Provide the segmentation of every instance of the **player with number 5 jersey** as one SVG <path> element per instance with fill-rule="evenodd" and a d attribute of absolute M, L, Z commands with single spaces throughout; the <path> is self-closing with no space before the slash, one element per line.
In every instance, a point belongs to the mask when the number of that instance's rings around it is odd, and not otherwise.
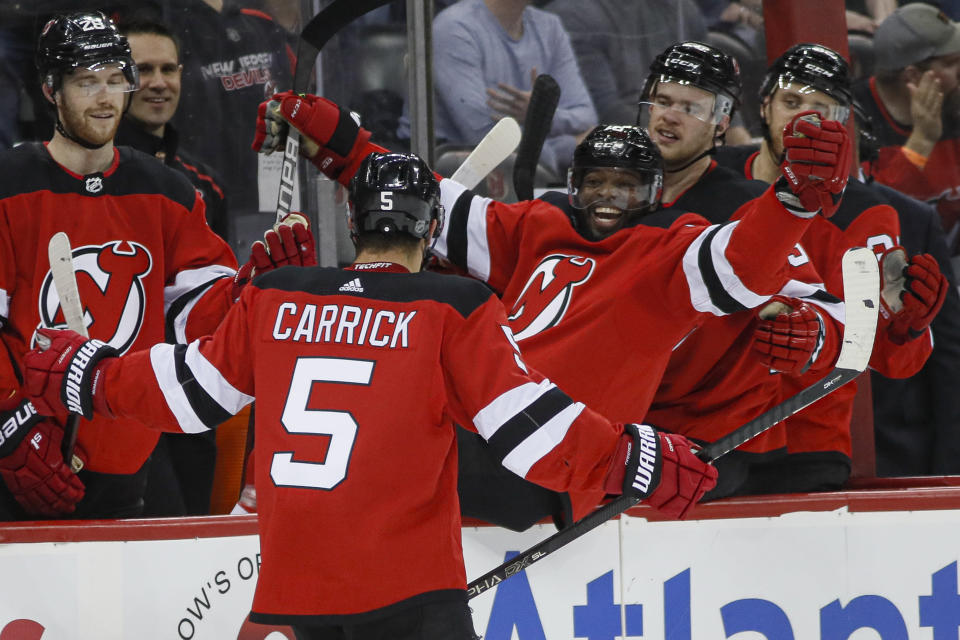
<path fill-rule="evenodd" d="M 351 231 L 358 249 L 357 261 L 347 269 L 306 268 L 269 273 L 250 284 L 214 335 L 186 345 L 163 344 L 119 358 L 92 356 L 80 363 L 71 353 L 101 352 L 75 333 L 40 330 L 53 341 L 49 351 L 34 351 L 25 358 L 27 392 L 39 408 L 60 408 L 61 389 L 73 382 L 63 373 L 75 365 L 82 370 L 80 411 L 141 420 L 156 427 L 196 432 L 212 428 L 256 398 L 256 478 L 262 561 L 251 620 L 264 623 L 294 624 L 298 638 L 381 637 L 420 639 L 472 638 L 460 537 L 455 422 L 479 432 L 508 470 L 559 492 L 574 489 L 636 495 L 671 517 L 682 517 L 715 482 L 716 470 L 697 459 L 685 437 L 658 433 L 647 425 L 613 424 L 572 398 L 525 363 L 499 299 L 483 284 L 467 278 L 420 271 L 427 244 L 439 236 L 443 215 L 439 184 L 423 161 L 409 154 L 372 154 L 363 161 L 351 187 Z M 424 629 L 406 635 L 401 620 L 422 611 Z M 391 635 L 374 635 L 371 626 L 392 629 Z M 346 631 L 346 636 L 325 635 L 334 627 Z"/>

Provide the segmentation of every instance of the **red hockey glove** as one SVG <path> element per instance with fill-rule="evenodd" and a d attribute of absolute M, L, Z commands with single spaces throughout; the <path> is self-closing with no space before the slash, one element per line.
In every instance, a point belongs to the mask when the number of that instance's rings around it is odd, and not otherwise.
<path fill-rule="evenodd" d="M 802 300 L 780 296 L 774 296 L 769 304 L 764 307 L 759 314 L 761 319 L 754 331 L 753 349 L 763 364 L 772 371 L 796 375 L 804 373 L 816 360 L 824 343 L 826 329 L 822 318 L 815 308 Z"/>
<path fill-rule="evenodd" d="M 306 218 L 298 213 L 289 213 L 282 222 L 276 224 L 264 234 L 264 241 L 257 241 L 253 243 L 249 260 L 238 271 L 234 278 L 233 299 L 237 300 L 243 287 L 254 277 L 283 266 L 313 266 L 317 264 L 314 238 Z"/>
<path fill-rule="evenodd" d="M 889 319 L 887 330 L 890 340 L 895 344 L 903 344 L 922 335 L 943 305 L 949 284 L 934 258 L 929 254 L 918 254 L 906 261 L 906 252 L 902 247 L 896 246 L 885 252 L 881 258 L 882 287 L 881 310 L 885 318 Z"/>
<path fill-rule="evenodd" d="M 3 435 L 0 439 L 0 475 L 13 496 L 29 515 L 56 516 L 71 513 L 84 494 L 84 485 L 69 466 L 64 464 L 60 450 L 63 434 L 63 428 L 51 418 L 39 416 L 30 401 L 22 400 L 16 407 L 0 413 Z M 86 462 L 86 456 L 80 447 L 76 446 L 73 453 L 82 467 Z"/>
<path fill-rule="evenodd" d="M 89 340 L 77 333 L 69 330 L 38 329 L 38 344 L 49 341 L 49 346 L 44 350 L 36 348 L 24 354 L 24 393 L 34 404 L 41 414 L 54 415 L 62 413 L 64 409 L 91 419 L 95 411 L 106 416 L 111 416 L 102 382 L 105 368 L 114 362 L 118 353 L 116 349 L 98 340 Z"/>
<path fill-rule="evenodd" d="M 683 436 L 677 434 L 658 432 L 650 426 L 626 424 L 604 486 L 605 491 L 612 494 L 623 493 L 638 496 L 669 517 L 684 519 L 692 506 L 708 491 L 716 485 L 717 471 L 713 466 L 700 460 L 692 451 L 693 444 Z"/>
<path fill-rule="evenodd" d="M 814 111 L 805 111 L 798 114 L 785 126 L 782 136 L 785 157 L 781 165 L 781 177 L 777 180 L 775 189 L 777 196 L 790 211 L 801 217 L 811 217 L 819 211 L 826 217 L 832 216 L 837 210 L 849 176 L 849 167 L 851 159 L 851 146 L 846 129 L 842 123 L 830 120 L 819 122 L 819 114 Z"/>
<path fill-rule="evenodd" d="M 370 137 L 370 132 L 360 127 L 358 118 L 327 99 L 313 95 L 299 95 L 290 91 L 274 95 L 271 100 L 259 105 L 256 132 L 252 148 L 257 152 L 270 153 L 280 148 L 285 137 L 284 123 L 288 122 L 298 129 L 308 140 L 301 148 L 319 170 L 332 179 L 340 179 L 341 184 L 348 185 L 362 157 L 368 154 L 365 150 Z M 309 142 L 315 143 L 319 148 L 315 150 Z M 353 167 L 343 175 L 344 169 Z"/>

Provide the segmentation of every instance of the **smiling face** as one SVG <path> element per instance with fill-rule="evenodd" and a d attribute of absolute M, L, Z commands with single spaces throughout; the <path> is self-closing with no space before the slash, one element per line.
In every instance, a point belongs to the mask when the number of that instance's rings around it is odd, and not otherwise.
<path fill-rule="evenodd" d="M 60 120 L 66 130 L 76 137 L 96 145 L 104 145 L 112 140 L 118 127 L 126 97 L 125 90 L 129 88 L 129 83 L 122 71 L 120 65 L 109 64 L 95 70 L 87 69 L 78 69 L 64 76 L 62 89 L 55 94 L 55 101 L 58 108 Z"/>
<path fill-rule="evenodd" d="M 715 144 L 715 137 L 725 131 L 729 123 L 729 116 L 725 116 L 718 124 L 712 124 L 715 98 L 713 93 L 697 87 L 671 82 L 658 82 L 651 96 L 649 105 L 645 105 L 648 110 L 647 131 L 660 150 L 666 169 L 682 166 Z"/>
<path fill-rule="evenodd" d="M 133 96 L 128 115 L 132 118 L 144 124 L 151 134 L 162 136 L 165 124 L 173 117 L 178 105 L 181 89 L 181 77 L 182 67 L 179 62 L 175 43 L 168 37 L 150 33 L 131 33 L 128 37 L 134 59 L 140 72 L 140 88 Z"/>
<path fill-rule="evenodd" d="M 577 194 L 575 205 L 582 210 L 581 220 L 585 227 L 584 231 L 586 236 L 594 240 L 600 240 L 616 232 L 625 226 L 630 214 L 648 207 L 650 202 L 651 179 L 631 170 L 616 168 L 598 168 L 585 169 Z"/>

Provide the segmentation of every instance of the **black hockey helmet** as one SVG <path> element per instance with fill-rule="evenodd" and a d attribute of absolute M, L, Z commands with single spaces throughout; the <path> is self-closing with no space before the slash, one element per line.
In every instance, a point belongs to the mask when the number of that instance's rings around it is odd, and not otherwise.
<path fill-rule="evenodd" d="M 659 150 L 644 130 L 639 127 L 627 125 L 599 125 L 593 129 L 575 149 L 571 166 L 568 171 L 568 194 L 572 207 L 583 210 L 589 203 L 580 201 L 580 188 L 585 174 L 592 169 L 605 168 L 628 170 L 640 175 L 644 180 L 646 189 L 639 199 L 645 204 L 639 209 L 648 210 L 659 203 L 663 184 L 663 164 Z M 627 206 L 619 207 L 626 210 Z"/>
<path fill-rule="evenodd" d="M 853 109 L 858 139 L 858 153 L 860 161 L 871 163 L 876 161 L 879 156 L 880 145 L 871 116 L 866 112 L 858 100 L 854 99 L 853 104 Z"/>
<path fill-rule="evenodd" d="M 695 41 L 688 41 L 672 45 L 654 59 L 650 66 L 650 72 L 645 81 L 639 102 L 644 103 L 649 101 L 657 82 L 674 82 L 690 85 L 711 92 L 716 96 L 712 121 L 717 124 L 724 115 L 731 116 L 741 103 L 741 85 L 739 64 L 734 57 L 711 45 Z"/>
<path fill-rule="evenodd" d="M 433 237 L 438 237 L 444 221 L 444 211 L 440 201 L 439 183 L 427 164 L 415 154 L 403 153 L 371 153 L 362 162 L 350 185 L 350 207 L 349 220 L 351 235 L 354 240 L 363 232 L 378 232 L 386 234 L 405 233 L 419 239 L 428 238 L 430 222 L 436 220 L 438 224 Z"/>
<path fill-rule="evenodd" d="M 791 84 L 797 84 L 804 88 L 811 88 L 823 92 L 838 102 L 841 107 L 847 108 L 846 116 L 853 101 L 849 65 L 841 55 L 829 48 L 822 45 L 809 43 L 801 43 L 793 46 L 784 53 L 769 67 L 760 89 L 760 99 L 770 96 L 778 89 Z M 837 120 L 845 121 L 847 117 L 838 117 Z"/>
<path fill-rule="evenodd" d="M 59 89 L 63 75 L 79 68 L 95 69 L 105 64 L 119 64 L 127 81 L 126 91 L 135 91 L 139 86 L 139 74 L 126 37 L 122 36 L 112 21 L 99 11 L 73 13 L 56 16 L 47 22 L 39 37 L 35 60 L 42 82 L 54 90 Z"/>

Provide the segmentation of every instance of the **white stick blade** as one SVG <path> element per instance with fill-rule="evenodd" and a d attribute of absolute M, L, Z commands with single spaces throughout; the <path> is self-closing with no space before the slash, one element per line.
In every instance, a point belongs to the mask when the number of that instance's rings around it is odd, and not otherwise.
<path fill-rule="evenodd" d="M 880 285 L 878 264 L 876 254 L 869 249 L 859 247 L 848 250 L 843 256 L 842 263 L 845 309 L 845 325 L 842 345 L 836 367 L 857 370 L 865 370 L 873 349 L 879 310 L 879 291 Z"/>
<path fill-rule="evenodd" d="M 497 166 L 513 153 L 519 144 L 521 136 L 520 125 L 511 117 L 506 117 L 498 121 L 453 174 L 450 179 L 459 183 L 470 189 L 474 188 Z"/>
<path fill-rule="evenodd" d="M 57 232 L 50 240 L 48 246 L 48 255 L 52 276 L 68 328 L 88 337 L 87 331 L 83 317 L 83 311 L 75 276 L 72 257 L 72 251 L 68 236 L 63 232 Z"/>

